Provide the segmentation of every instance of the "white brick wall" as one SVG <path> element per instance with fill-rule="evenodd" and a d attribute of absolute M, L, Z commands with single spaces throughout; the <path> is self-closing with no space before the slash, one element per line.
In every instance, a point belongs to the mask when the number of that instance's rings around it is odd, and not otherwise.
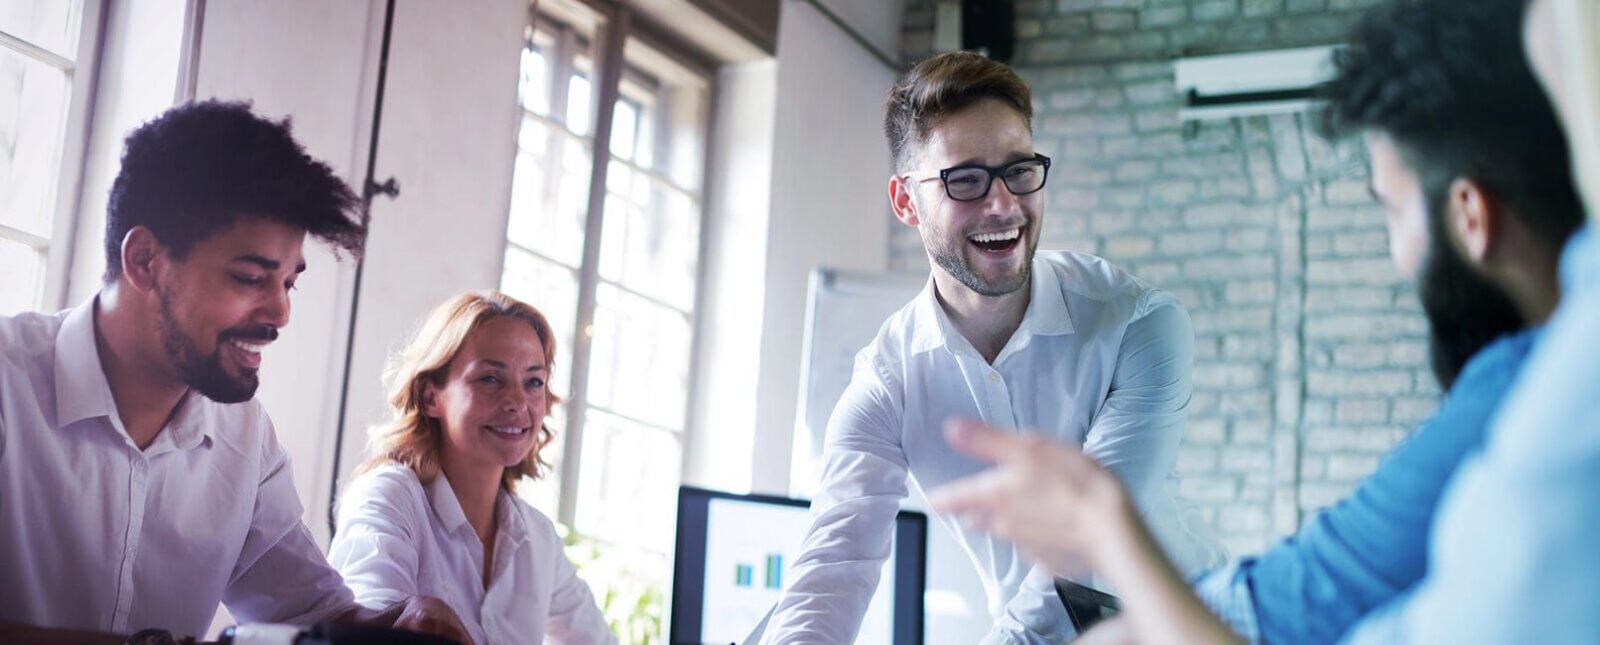
<path fill-rule="evenodd" d="M 1042 247 L 1084 250 L 1104 256 L 1180 297 L 1194 319 L 1197 345 L 1191 420 L 1179 458 L 1180 492 L 1235 554 L 1253 552 L 1298 527 L 1310 513 L 1344 496 L 1408 430 L 1433 410 L 1439 397 L 1427 367 L 1425 327 L 1412 291 L 1390 265 L 1381 212 L 1370 200 L 1359 145 L 1332 145 L 1312 133 L 1308 114 L 1206 122 L 1187 131 L 1179 123 L 1170 59 L 1179 54 L 1260 50 L 1337 42 L 1368 0 L 1023 0 L 1017 3 L 1019 41 L 1014 64 L 1035 90 L 1035 138 L 1041 151 L 1054 157 Z M 904 28 L 908 60 L 924 58 L 932 30 L 929 0 L 909 0 Z M 927 263 L 915 231 L 893 223 L 891 262 L 897 270 L 926 271 Z"/>

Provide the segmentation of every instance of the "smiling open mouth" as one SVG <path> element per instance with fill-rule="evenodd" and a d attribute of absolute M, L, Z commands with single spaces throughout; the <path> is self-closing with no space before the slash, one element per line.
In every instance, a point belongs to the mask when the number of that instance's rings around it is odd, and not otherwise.
<path fill-rule="evenodd" d="M 1021 238 L 1021 227 L 996 232 L 977 234 L 968 237 L 969 242 L 984 252 L 999 253 L 1008 251 L 1016 247 Z"/>
<path fill-rule="evenodd" d="M 483 426 L 484 429 L 498 436 L 510 438 L 514 438 L 522 436 L 528 433 L 531 428 L 526 427 L 506 426 Z"/>

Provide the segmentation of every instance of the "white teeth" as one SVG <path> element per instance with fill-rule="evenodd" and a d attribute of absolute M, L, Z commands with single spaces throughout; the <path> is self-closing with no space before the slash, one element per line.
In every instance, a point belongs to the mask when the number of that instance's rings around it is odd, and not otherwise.
<path fill-rule="evenodd" d="M 492 431 L 500 434 L 513 435 L 517 435 L 522 434 L 526 428 L 505 426 L 503 427 L 488 427 Z"/>
<path fill-rule="evenodd" d="M 266 348 L 269 343 L 252 343 L 237 339 L 230 341 L 233 345 L 249 353 L 259 353 Z"/>
<path fill-rule="evenodd" d="M 985 243 L 989 243 L 1009 241 L 1017 238 L 1020 234 L 1020 228 L 1000 232 L 975 235 L 969 238 L 976 242 Z"/>

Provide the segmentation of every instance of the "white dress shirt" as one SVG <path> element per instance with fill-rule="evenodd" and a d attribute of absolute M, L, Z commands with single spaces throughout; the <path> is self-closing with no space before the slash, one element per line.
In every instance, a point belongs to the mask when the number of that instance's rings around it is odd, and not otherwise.
<path fill-rule="evenodd" d="M 191 391 L 151 445 L 141 451 L 129 437 L 119 417 L 96 348 L 93 299 L 75 309 L 53 315 L 32 313 L 0 318 L 0 621 L 56 628 L 86 629 L 125 634 L 145 628 L 164 628 L 181 635 L 203 636 L 222 602 L 239 622 L 314 623 L 356 608 L 351 594 L 325 559 L 304 524 L 287 457 L 263 408 L 255 401 L 221 405 Z"/>
<path fill-rule="evenodd" d="M 496 504 L 499 526 L 495 541 L 489 585 L 483 585 L 483 547 L 443 473 L 425 486 L 410 468 L 391 462 L 361 476 L 342 495 L 330 558 L 354 591 L 358 602 L 369 607 L 383 607 L 414 593 L 438 597 L 451 606 L 478 645 L 509 643 L 536 644 L 546 641 L 565 644 L 615 643 L 590 590 L 563 552 L 563 545 L 551 521 L 524 501 L 502 490 Z"/>
<path fill-rule="evenodd" d="M 999 427 L 1038 432 L 1078 445 L 1117 475 L 1172 549 L 1173 531 L 1162 528 L 1173 507 L 1162 486 L 1174 467 L 1190 398 L 1193 336 L 1188 315 L 1175 298 L 1149 286 L 1098 257 L 1072 252 L 1039 252 L 1032 263 L 1031 298 L 1019 327 L 990 365 L 959 332 L 936 300 L 934 282 L 884 323 L 874 341 L 857 354 L 854 375 L 828 422 L 822 481 L 812 506 L 813 524 L 794 563 L 795 580 L 778 605 L 764 643 L 848 643 L 853 641 L 888 554 L 892 520 L 908 490 L 908 479 L 924 491 L 982 471 L 986 464 L 953 451 L 942 435 L 946 419 L 972 416 Z M 1009 543 L 985 533 L 968 531 L 953 517 L 938 518 L 966 550 L 983 579 L 996 625 L 987 642 L 1059 642 L 1073 633 L 1048 577 L 1032 570 Z"/>

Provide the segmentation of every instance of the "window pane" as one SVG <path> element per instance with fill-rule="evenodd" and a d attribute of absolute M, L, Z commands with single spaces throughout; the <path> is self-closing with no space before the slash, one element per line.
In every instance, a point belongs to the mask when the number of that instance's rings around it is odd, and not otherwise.
<path fill-rule="evenodd" d="M 550 382 L 551 390 L 559 396 L 566 396 L 570 391 L 570 359 L 573 341 L 573 330 L 576 323 L 577 289 L 577 276 L 572 270 L 515 248 L 508 248 L 505 257 L 505 265 L 501 288 L 506 294 L 530 304 L 544 314 L 556 337 L 556 359 Z"/>
<path fill-rule="evenodd" d="M 584 534 L 661 553 L 670 553 L 674 532 L 676 490 L 680 477 L 681 448 L 676 435 L 640 425 L 591 407 L 584 427 L 582 464 L 579 487 L 577 529 Z"/>
<path fill-rule="evenodd" d="M 699 205 L 681 192 L 667 187 L 643 173 L 634 172 L 621 163 L 613 162 L 608 169 L 607 185 L 610 192 L 602 234 L 601 277 L 662 301 L 682 311 L 691 311 L 694 303 L 700 229 Z"/>
<path fill-rule="evenodd" d="M 518 155 L 514 168 L 511 208 L 507 235 L 512 242 L 570 267 L 577 267 L 581 261 L 588 197 L 590 156 L 584 143 L 558 131 L 548 123 L 531 117 L 524 117 L 520 134 Z M 558 167 L 549 162 L 553 159 L 562 160 Z"/>
<path fill-rule="evenodd" d="M 550 68 L 546 53 L 536 46 L 529 46 L 522 51 L 519 90 L 519 96 L 522 107 L 538 114 L 548 116 L 550 111 Z"/>
<path fill-rule="evenodd" d="M 625 100 L 619 100 L 615 106 L 613 116 L 613 126 L 610 148 L 613 155 L 625 159 L 632 159 L 634 155 L 639 114 L 638 107 Z"/>
<path fill-rule="evenodd" d="M 690 323 L 683 314 L 628 293 L 603 282 L 598 287 L 588 393 L 590 403 L 651 424 L 675 430 L 682 428 L 686 408 L 691 331 Z"/>
<path fill-rule="evenodd" d="M 558 405 L 552 409 L 546 425 L 554 432 L 552 441 L 541 449 L 541 459 L 551 466 L 538 480 L 525 479 L 518 483 L 515 494 L 552 519 L 558 518 L 560 485 L 563 452 L 565 443 L 566 421 L 564 406 Z"/>
<path fill-rule="evenodd" d="M 582 136 L 590 135 L 589 127 L 591 122 L 591 85 L 589 80 L 585 75 L 575 74 L 569 79 L 566 115 L 566 123 L 571 131 Z"/>
<path fill-rule="evenodd" d="M 76 55 L 78 24 L 81 18 L 81 0 L 0 0 L 0 30 L 72 60 Z"/>
<path fill-rule="evenodd" d="M 31 247 L 0 236 L 0 315 L 8 315 L 38 309 L 43 281 L 44 256 Z"/>
<path fill-rule="evenodd" d="M 8 50 L 0 49 L 0 223 L 47 239 L 51 233 L 70 84 L 68 74 Z"/>

